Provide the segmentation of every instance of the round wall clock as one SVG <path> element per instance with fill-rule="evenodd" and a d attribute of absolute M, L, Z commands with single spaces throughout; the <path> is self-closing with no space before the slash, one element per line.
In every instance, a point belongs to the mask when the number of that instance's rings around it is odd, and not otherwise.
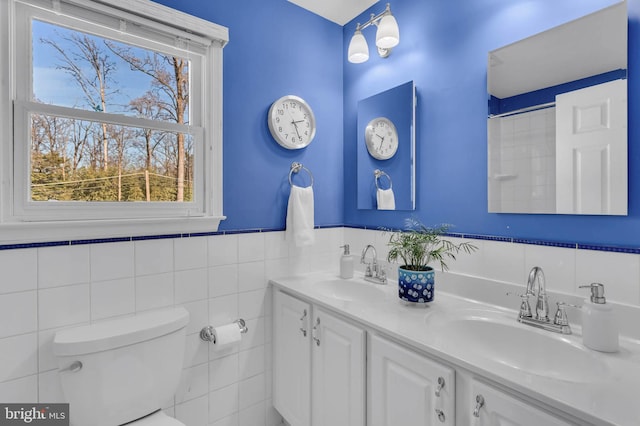
<path fill-rule="evenodd" d="M 370 155 L 375 158 L 381 160 L 385 160 L 394 156 L 398 147 L 398 136 L 396 128 L 392 121 L 385 117 L 378 117 L 371 120 L 367 125 L 365 131 L 365 140 L 367 149 Z"/>
<path fill-rule="evenodd" d="M 314 137 L 316 132 L 316 124 L 313 112 L 309 105 L 300 97 L 292 95 L 286 95 L 273 102 L 269 110 L 268 117 L 268 125 L 271 133 L 276 142 L 285 148 L 290 149 L 300 149 L 305 147 L 310 144 Z"/>

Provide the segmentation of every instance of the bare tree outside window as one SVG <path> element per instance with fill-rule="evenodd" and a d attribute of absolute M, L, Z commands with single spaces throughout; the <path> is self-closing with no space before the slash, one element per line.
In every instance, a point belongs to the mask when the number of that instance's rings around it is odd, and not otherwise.
<path fill-rule="evenodd" d="M 193 172 L 194 150 L 193 138 L 186 133 L 127 126 L 60 116 L 34 113 L 31 117 L 31 151 L 30 158 L 31 200 L 36 201 L 95 201 L 142 202 L 167 201 L 180 202 L 193 200 Z M 189 61 L 184 58 L 168 55 L 51 24 L 33 20 L 34 101 L 76 109 L 125 115 L 178 124 L 189 124 Z"/>

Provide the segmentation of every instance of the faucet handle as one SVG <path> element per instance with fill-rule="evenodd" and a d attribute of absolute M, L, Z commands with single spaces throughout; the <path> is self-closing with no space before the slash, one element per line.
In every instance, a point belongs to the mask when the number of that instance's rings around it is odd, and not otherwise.
<path fill-rule="evenodd" d="M 378 263 L 378 267 L 377 276 L 382 284 L 386 284 L 387 280 L 386 271 L 383 265 L 379 264 Z"/>
<path fill-rule="evenodd" d="M 568 319 L 566 312 L 565 307 L 581 308 L 581 306 L 564 302 L 556 302 L 557 308 L 554 319 L 554 324 L 558 325 L 565 326 L 569 324 Z"/>
<path fill-rule="evenodd" d="M 563 326 L 569 324 L 565 309 L 566 303 L 562 302 L 557 302 L 557 310 L 554 317 L 554 324 Z"/>
<path fill-rule="evenodd" d="M 367 277 L 371 277 L 373 276 L 372 267 L 370 263 L 366 263 L 365 272 L 364 276 Z"/>
<path fill-rule="evenodd" d="M 554 319 L 554 325 L 559 326 L 560 328 L 560 332 L 564 334 L 573 334 L 566 314 L 565 308 L 566 306 L 577 308 L 581 308 L 581 306 L 563 302 L 557 302 L 557 310 Z"/>
<path fill-rule="evenodd" d="M 520 295 L 521 299 L 521 302 L 519 316 L 521 318 L 526 317 L 531 318 L 532 316 L 531 308 L 529 302 L 528 298 L 529 294 L 525 292 L 525 294 Z"/>

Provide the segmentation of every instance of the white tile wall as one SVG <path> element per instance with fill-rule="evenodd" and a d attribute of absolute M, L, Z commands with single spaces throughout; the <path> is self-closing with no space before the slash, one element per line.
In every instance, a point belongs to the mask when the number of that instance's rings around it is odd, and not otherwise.
<path fill-rule="evenodd" d="M 10 250 L 0 256 L 0 269 L 2 272 L 2 278 L 0 281 L 0 294 L 22 291 L 33 290 L 37 289 L 37 249 L 24 249 L 20 250 Z"/>
<path fill-rule="evenodd" d="M 37 375 L 31 375 L 8 381 L 0 382 L 0 400 L 7 403 L 22 403 L 25 401 L 37 401 L 38 390 Z"/>
<path fill-rule="evenodd" d="M 588 291 L 577 287 L 594 282 L 605 283 L 605 292 L 609 301 L 640 308 L 640 255 L 581 249 L 552 247 L 487 240 L 466 240 L 479 247 L 476 252 L 469 254 L 461 253 L 456 261 L 448 262 L 451 272 L 525 287 L 530 269 L 534 266 L 540 266 L 545 274 L 547 287 L 550 291 L 582 298 L 588 296 Z M 358 257 L 366 244 L 374 243 L 379 253 L 385 253 L 384 246 L 389 238 L 379 231 L 347 228 L 344 231 L 345 241 L 350 242 L 352 254 Z M 391 278 L 396 273 L 397 265 L 387 265 L 388 274 Z M 363 269 L 356 258 L 356 269 Z M 458 238 L 452 238 L 456 243 L 463 242 Z"/>
<path fill-rule="evenodd" d="M 121 278 L 128 278 L 134 276 L 134 244 L 131 242 L 118 242 L 120 243 L 98 244 L 90 246 L 90 271 L 91 281 L 98 281 L 111 280 Z"/>
<path fill-rule="evenodd" d="M 271 303 L 267 283 L 269 277 L 328 269 L 337 273 L 342 243 L 350 243 L 357 270 L 362 271 L 359 255 L 366 244 L 375 244 L 380 262 L 385 263 L 388 234 L 373 230 L 332 228 L 317 231 L 316 246 L 300 248 L 289 246 L 282 232 L 256 233 L 177 239 L 168 239 L 0 251 L 0 264 L 5 278 L 0 285 L 0 351 L 3 361 L 0 367 L 0 401 L 11 402 L 37 401 L 46 402 L 64 401 L 51 345 L 56 330 L 146 310 L 175 305 L 184 305 L 191 314 L 185 351 L 184 373 L 174 399 L 164 409 L 189 426 L 276 426 L 283 421 L 271 405 Z M 640 256 L 635 255 L 518 244 L 481 240 L 470 240 L 480 248 L 476 253 L 460 256 L 458 261 L 450 263 L 451 272 L 523 286 L 529 269 L 535 265 L 543 267 L 550 290 L 560 293 L 585 296 L 576 286 L 595 281 L 604 282 L 609 299 L 640 307 Z M 218 348 L 199 339 L 198 333 L 205 324 L 221 325 L 243 317 L 250 329 L 240 343 L 224 348 Z M 386 264 L 390 280 L 395 279 L 397 266 Z"/>
<path fill-rule="evenodd" d="M 576 257 L 576 285 L 587 285 L 593 282 L 599 282 L 605 284 L 605 295 L 609 300 L 634 305 L 640 304 L 640 263 L 637 255 L 583 250 L 578 250 Z M 585 295 L 589 294 L 587 289 L 580 289 L 579 293 Z"/>
<path fill-rule="evenodd" d="M 3 361 L 0 365 L 0 402 L 51 402 L 64 401 L 52 348 L 53 337 L 58 330 L 147 310 L 182 304 L 190 313 L 183 374 L 175 396 L 164 408 L 188 426 L 275 426 L 283 422 L 271 403 L 271 333 L 270 294 L 267 290 L 267 277 L 289 273 L 291 264 L 312 265 L 316 270 L 324 268 L 328 259 L 338 258 L 338 246 L 344 243 L 342 228 L 317 230 L 317 245 L 302 251 L 288 245 L 282 232 L 236 234 L 232 235 L 75 245 L 0 251 L 0 267 L 4 273 L 0 285 L 0 352 Z M 239 343 L 221 349 L 199 340 L 199 331 L 205 325 L 222 325 L 243 317 L 250 330 Z"/>
<path fill-rule="evenodd" d="M 37 322 L 38 318 L 37 291 L 27 291 L 25 292 L 11 293 L 0 295 L 0 312 L 2 316 L 0 323 L 0 338 L 36 331 L 38 327 Z"/>
<path fill-rule="evenodd" d="M 555 212 L 556 199 L 555 184 L 555 107 L 489 120 L 489 203 L 490 211 L 507 212 L 534 212 L 543 213 Z"/>
<path fill-rule="evenodd" d="M 135 286 L 133 277 L 129 277 L 115 280 L 92 282 L 90 287 L 91 297 L 90 308 L 91 306 L 91 320 L 97 320 L 117 316 L 131 314 L 135 312 Z"/>

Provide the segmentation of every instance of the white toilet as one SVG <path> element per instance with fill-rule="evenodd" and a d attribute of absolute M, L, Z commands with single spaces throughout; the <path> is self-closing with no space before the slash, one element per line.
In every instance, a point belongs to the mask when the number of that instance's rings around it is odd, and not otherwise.
<path fill-rule="evenodd" d="M 116 426 L 124 424 L 128 426 L 184 426 L 184 424 L 163 413 L 160 408 L 170 402 L 176 390 L 182 370 L 185 346 L 185 328 L 189 319 L 189 313 L 183 307 L 148 312 L 129 317 L 107 321 L 57 332 L 52 346 L 58 362 L 60 379 L 66 400 L 69 404 L 71 426 Z"/>

